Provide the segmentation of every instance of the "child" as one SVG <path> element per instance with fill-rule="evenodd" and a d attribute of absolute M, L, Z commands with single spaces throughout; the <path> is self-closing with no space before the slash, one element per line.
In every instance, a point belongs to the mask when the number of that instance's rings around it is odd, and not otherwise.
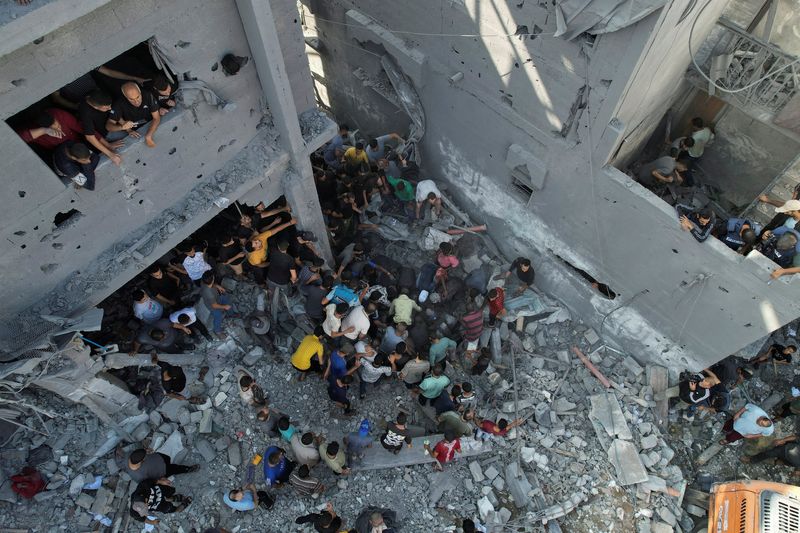
<path fill-rule="evenodd" d="M 477 397 L 470 382 L 465 382 L 461 384 L 461 393 L 454 399 L 458 407 L 458 411 L 467 419 L 471 418 L 474 414 L 477 402 Z"/>
<path fill-rule="evenodd" d="M 482 440 L 493 440 L 498 436 L 503 437 L 507 435 L 510 430 L 522 424 L 523 420 L 519 419 L 509 422 L 503 417 L 496 422 L 486 419 L 481 419 L 476 417 L 475 422 L 477 426 L 475 433 L 475 437 Z"/>
<path fill-rule="evenodd" d="M 442 286 L 442 296 L 447 299 L 447 289 L 446 285 L 449 269 L 452 268 L 458 267 L 460 263 L 458 259 L 454 254 L 454 248 L 452 244 L 448 242 L 442 242 L 437 252 L 436 261 L 438 268 L 434 277 L 434 281 Z"/>
<path fill-rule="evenodd" d="M 289 416 L 285 416 L 280 418 L 278 422 L 278 430 L 282 439 L 288 442 L 291 442 L 291 438 L 297 430 L 290 422 Z"/>
<path fill-rule="evenodd" d="M 487 295 L 490 322 L 503 317 L 507 313 L 504 307 L 505 301 L 505 293 L 503 288 L 495 287 L 490 290 Z"/>
<path fill-rule="evenodd" d="M 243 370 L 239 370 L 239 395 L 242 402 L 246 405 L 259 407 L 264 406 L 266 402 L 263 391 L 260 386 L 256 384 L 252 376 Z"/>
<path fill-rule="evenodd" d="M 442 441 L 438 442 L 432 450 L 427 443 L 425 446 L 425 450 L 437 461 L 434 465 L 435 470 L 439 471 L 443 470 L 443 465 L 454 459 L 456 453 L 460 452 L 461 450 L 460 440 L 453 431 L 447 431 Z"/>

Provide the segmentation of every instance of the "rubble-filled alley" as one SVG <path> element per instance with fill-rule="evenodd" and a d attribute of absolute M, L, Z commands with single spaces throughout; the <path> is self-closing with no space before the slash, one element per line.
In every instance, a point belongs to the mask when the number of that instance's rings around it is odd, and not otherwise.
<path fill-rule="evenodd" d="M 240 313 L 226 323 L 226 340 L 202 340 L 184 354 L 160 354 L 159 359 L 183 367 L 199 401 L 167 398 L 154 409 L 140 411 L 135 403 L 105 422 L 85 407 L 72 404 L 35 385 L 90 364 L 103 383 L 85 385 L 108 396 L 131 368 L 147 376 L 151 355 L 119 353 L 101 333 L 73 339 L 33 367 L 5 370 L 4 402 L 18 402 L 31 413 L 23 428 L 16 427 L 2 449 L 2 522 L 7 531 L 135 531 L 141 526 L 129 518 L 129 497 L 136 485 L 124 471 L 129 453 L 140 446 L 168 455 L 173 463 L 199 464 L 199 470 L 174 478 L 174 486 L 193 501 L 184 513 L 160 515 L 157 531 L 203 531 L 214 526 L 233 531 L 302 531 L 294 519 L 331 504 L 347 526 L 354 527 L 356 517 L 371 506 L 393 511 L 399 531 L 457 531 L 464 517 L 486 524 L 487 531 L 690 532 L 705 519 L 696 497 L 689 503 L 685 494 L 699 492 L 698 480 L 725 480 L 739 475 L 787 480 L 787 474 L 772 467 L 739 464 L 729 449 L 700 467 L 697 457 L 714 442 L 721 422 L 711 417 L 690 424 L 667 409 L 668 386 L 676 383 L 662 366 L 643 365 L 605 342 L 601 333 L 581 325 L 565 308 L 541 294 L 513 320 L 500 321 L 483 333 L 493 359 L 481 375 L 471 375 L 460 350 L 452 354 L 446 371 L 451 383 L 472 382 L 478 397 L 476 419 L 523 421 L 505 436 L 484 443 L 476 440 L 469 428 L 461 439 L 462 455 L 439 472 L 431 467 L 432 458 L 422 453 L 422 436 L 441 433 L 433 408 L 420 406 L 398 380 L 385 382 L 364 398 L 353 399 L 354 416 L 346 416 L 326 398 L 325 387 L 316 376 L 299 382 L 289 360 L 310 329 L 298 293 L 280 303 L 276 322 L 271 320 L 265 291 L 249 280 L 227 277 L 221 282 Z M 378 439 L 399 412 L 406 412 L 416 447 L 394 455 L 376 445 L 344 477 L 316 467 L 324 492 L 311 498 L 297 496 L 289 486 L 273 490 L 274 507 L 236 513 L 221 502 L 224 494 L 251 481 L 263 483 L 262 468 L 252 466 L 253 458 L 279 442 L 237 394 L 240 368 L 248 372 L 263 389 L 269 407 L 287 415 L 299 433 L 310 431 L 329 442 L 358 431 L 363 419 L 371 421 L 371 439 Z M 393 218 L 391 239 L 368 239 L 376 248 L 367 252 L 419 271 L 437 247 L 437 238 L 453 239 L 461 261 L 448 276 L 449 297 L 427 299 L 420 314 L 429 330 L 460 339 L 457 325 L 471 281 L 477 276 L 494 287 L 509 263 L 489 250 L 496 249 L 484 234 L 469 232 L 457 239 L 440 230 L 456 224 L 447 210 L 439 221 L 406 225 Z M 748 398 L 756 402 L 785 387 L 770 367 L 734 393 L 734 409 Z M 30 500 L 14 494 L 10 477 L 27 465 L 42 474 L 46 486 Z M 124 328 L 132 285 L 105 302 L 106 320 Z M 210 367 L 202 380 L 198 374 L 201 367 Z"/>

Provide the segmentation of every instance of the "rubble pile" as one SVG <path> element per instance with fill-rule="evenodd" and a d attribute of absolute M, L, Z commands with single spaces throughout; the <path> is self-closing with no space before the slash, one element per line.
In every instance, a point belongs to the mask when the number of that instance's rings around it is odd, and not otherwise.
<path fill-rule="evenodd" d="M 169 398 L 149 414 L 132 409 L 119 424 L 131 437 L 123 439 L 84 408 L 31 388 L 22 392 L 56 415 L 47 419 L 48 436 L 20 430 L 0 451 L 3 476 L 0 480 L 0 524 L 44 532 L 105 530 L 138 531 L 141 525 L 128 517 L 128 496 L 134 487 L 122 472 L 128 452 L 143 446 L 168 455 L 177 464 L 200 464 L 200 471 L 175 477 L 175 487 L 194 500 L 186 512 L 159 516 L 158 531 L 196 532 L 215 525 L 242 532 L 294 530 L 294 518 L 331 503 L 348 525 L 369 504 L 393 509 L 401 519 L 402 531 L 452 532 L 462 517 L 476 517 L 492 531 L 551 531 L 559 523 L 569 532 L 690 532 L 695 525 L 683 502 L 688 478 L 695 476 L 691 460 L 718 427 L 680 424 L 676 418 L 656 420 L 658 397 L 652 377 L 659 367 L 643 366 L 634 358 L 617 350 L 598 332 L 571 318 L 569 311 L 542 295 L 546 311 L 498 326 L 501 350 L 483 376 L 470 376 L 457 356 L 447 368 L 453 383 L 471 381 L 479 397 L 477 414 L 481 419 L 521 418 L 526 422 L 490 443 L 491 451 L 456 460 L 437 473 L 428 464 L 355 470 L 347 476 L 335 476 L 323 467 L 314 471 L 327 488 L 319 498 L 298 498 L 289 487 L 270 490 L 277 498 L 274 508 L 237 514 L 222 504 L 222 493 L 244 485 L 252 474 L 259 488 L 263 487 L 262 467 L 250 467 L 252 458 L 274 444 L 291 448 L 268 436 L 253 407 L 243 405 L 238 396 L 237 367 L 244 367 L 263 388 L 271 407 L 288 416 L 297 429 L 340 441 L 366 418 L 373 424 L 372 436 L 378 439 L 386 424 L 402 410 L 419 436 L 438 433 L 432 410 L 421 407 L 395 379 L 370 390 L 363 401 L 351 390 L 356 416 L 346 417 L 329 402 L 323 382 L 313 376 L 299 383 L 288 359 L 309 329 L 298 298 L 285 302 L 267 333 L 253 328 L 249 318 L 264 313 L 264 292 L 250 282 L 227 279 L 223 282 L 240 315 L 228 323 L 226 341 L 200 341 L 181 363 L 201 404 Z M 459 243 L 463 265 L 451 274 L 457 278 L 479 267 L 497 275 L 508 263 L 488 254 L 472 234 Z M 420 227 L 413 227 L 411 239 L 383 244 L 380 251 L 403 264 L 418 266 L 430 260 L 430 251 L 415 244 L 424 242 Z M 8 478 L 28 462 L 47 477 L 47 488 L 32 500 L 20 500 L 10 489 Z M 449 333 L 463 310 L 463 298 L 424 307 L 429 327 Z M 211 368 L 201 382 L 198 371 L 205 364 Z"/>

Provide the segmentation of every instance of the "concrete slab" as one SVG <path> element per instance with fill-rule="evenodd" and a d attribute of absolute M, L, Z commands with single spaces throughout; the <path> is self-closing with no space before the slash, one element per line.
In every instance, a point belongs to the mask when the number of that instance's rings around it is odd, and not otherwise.
<path fill-rule="evenodd" d="M 656 407 L 653 409 L 657 425 L 663 429 L 665 428 L 668 417 L 668 405 L 669 401 L 665 394 L 668 387 L 668 372 L 665 367 L 653 365 L 648 365 L 647 370 L 649 378 L 649 384 L 653 391 Z"/>
<path fill-rule="evenodd" d="M 157 450 L 158 453 L 162 453 L 170 456 L 171 460 L 175 463 L 177 455 L 184 451 L 181 434 L 177 431 L 172 433 L 162 447 Z"/>
<path fill-rule="evenodd" d="M 616 439 L 611 445 L 608 450 L 608 459 L 615 468 L 619 484 L 625 486 L 648 481 L 649 477 L 639 457 L 636 447 L 631 443 L 627 441 Z"/>
<path fill-rule="evenodd" d="M 719 453 L 724 447 L 718 443 L 715 442 L 703 451 L 696 461 L 696 465 L 704 465 L 711 459 Z"/>
<path fill-rule="evenodd" d="M 424 452 L 423 441 L 428 440 L 432 446 L 442 439 L 443 435 L 437 434 L 412 439 L 412 447 L 403 449 L 399 454 L 394 454 L 379 446 L 373 446 L 367 449 L 360 464 L 352 468 L 355 470 L 371 470 L 430 463 L 436 460 Z M 462 453 L 456 455 L 456 461 L 462 458 L 476 456 L 491 451 L 491 446 L 488 442 L 484 442 L 471 438 L 463 437 L 461 441 Z"/>
<path fill-rule="evenodd" d="M 594 394 L 590 398 L 591 405 L 590 418 L 594 418 L 605 430 L 609 437 L 615 437 L 628 440 L 632 439 L 632 435 L 615 394 L 611 393 Z"/>
<path fill-rule="evenodd" d="M 533 488 L 524 471 L 519 470 L 516 463 L 512 462 L 507 465 L 505 469 L 505 481 L 509 492 L 512 496 L 515 506 L 520 509 L 528 507 L 532 502 L 529 494 Z"/>

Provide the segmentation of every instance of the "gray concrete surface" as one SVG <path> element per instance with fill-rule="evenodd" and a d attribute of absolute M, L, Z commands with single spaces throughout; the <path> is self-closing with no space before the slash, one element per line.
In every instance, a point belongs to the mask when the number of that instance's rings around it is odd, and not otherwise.
<path fill-rule="evenodd" d="M 277 122 L 263 104 L 277 99 L 264 97 L 260 75 L 251 61 L 235 76 L 227 77 L 217 63 L 227 53 L 250 57 L 250 46 L 235 1 L 190 1 L 120 0 L 105 4 L 83 16 L 79 13 L 39 42 L 28 44 L 0 58 L 5 77 L 16 82 L 0 86 L 0 119 L 11 116 L 88 71 L 154 35 L 169 53 L 178 71 L 206 81 L 220 96 L 236 104 L 236 109 L 225 113 L 204 104 L 169 115 L 155 135 L 156 148 L 128 140 L 120 168 L 103 161 L 98 169 L 96 191 L 77 190 L 63 184 L 6 124 L 0 121 L 0 152 L 6 164 L 2 189 L 4 208 L 0 217 L 4 243 L 0 249 L 2 317 L 8 334 L 22 330 L 16 318 L 23 314 L 27 319 L 39 312 L 68 313 L 95 304 L 220 211 L 212 202 L 223 196 L 232 201 L 244 194 L 251 203 L 263 200 L 268 204 L 286 192 L 283 186 L 306 187 L 303 180 L 312 180 L 310 168 L 299 175 L 289 169 L 325 140 L 319 136 L 332 129 L 326 117 L 314 116 L 316 146 L 307 145 L 300 135 L 295 95 L 302 101 L 301 111 L 308 111 L 311 89 L 307 63 L 298 62 L 297 48 L 302 49 L 302 34 L 286 23 L 269 48 L 262 48 L 266 61 L 282 61 L 282 46 L 293 47 L 292 77 L 270 80 L 272 95 L 281 94 L 284 107 L 291 103 L 291 113 L 279 113 Z M 321 213 L 312 207 L 297 210 L 300 225 L 321 233 Z M 79 215 L 60 228 L 53 225 L 55 215 L 75 209 Z M 284 133 L 287 121 L 298 132 L 299 142 L 290 146 Z M 280 2 L 283 19 L 291 16 L 288 2 Z M 69 11 L 72 2 L 62 1 L 52 6 Z M 28 22 L 39 20 L 35 9 Z M 288 152 L 297 149 L 297 158 Z"/>
<path fill-rule="evenodd" d="M 426 135 L 422 144 L 423 167 L 428 176 L 447 184 L 451 193 L 476 221 L 488 223 L 492 236 L 508 256 L 531 255 L 537 267 L 537 285 L 566 303 L 571 310 L 642 360 L 660 361 L 670 366 L 703 367 L 747 345 L 798 315 L 796 282 L 786 279 L 767 285 L 771 262 L 737 257 L 716 242 L 698 243 L 679 229 L 674 211 L 615 169 L 599 168 L 621 146 L 618 158 L 635 153 L 679 90 L 689 59 L 686 40 L 691 17 L 678 22 L 685 6 L 676 4 L 618 32 L 597 37 L 592 48 L 584 45 L 584 38 L 568 43 L 546 35 L 555 26 L 545 7 L 496 3 L 488 10 L 482 2 L 445 3 L 433 10 L 428 2 L 408 2 L 403 10 L 388 9 L 384 3 L 359 1 L 357 9 L 385 28 L 419 32 L 468 34 L 514 32 L 518 23 L 543 29 L 537 38 L 399 36 L 416 59 L 422 53 L 425 66 L 408 70 L 427 113 Z M 320 36 L 323 51 L 308 51 L 318 88 L 338 117 L 369 136 L 407 128 L 407 118 L 351 74 L 358 67 L 378 78 L 381 46 L 395 54 L 403 53 L 397 42 L 381 43 L 381 32 L 326 23 L 307 13 L 308 34 Z M 529 197 L 513 189 L 505 159 L 510 145 L 517 144 L 546 164 L 547 175 L 542 188 Z M 308 11 L 322 18 L 350 24 L 356 19 L 346 13 L 355 5 L 349 1 L 323 2 L 308 0 Z M 618 294 L 616 300 L 605 299 L 557 258 L 564 259 L 609 286 Z M 707 9 L 696 27 L 694 39 L 701 42 L 726 4 L 720 0 Z M 573 110 L 577 90 L 589 81 L 588 108 Z M 565 138 L 560 133 L 573 114 L 575 119 Z M 461 81 L 451 84 L 450 77 L 458 70 L 465 74 Z M 607 139 L 614 118 L 617 139 Z M 515 85 L 514 78 L 528 76 L 530 83 Z M 400 57 L 398 63 L 420 63 Z"/>

